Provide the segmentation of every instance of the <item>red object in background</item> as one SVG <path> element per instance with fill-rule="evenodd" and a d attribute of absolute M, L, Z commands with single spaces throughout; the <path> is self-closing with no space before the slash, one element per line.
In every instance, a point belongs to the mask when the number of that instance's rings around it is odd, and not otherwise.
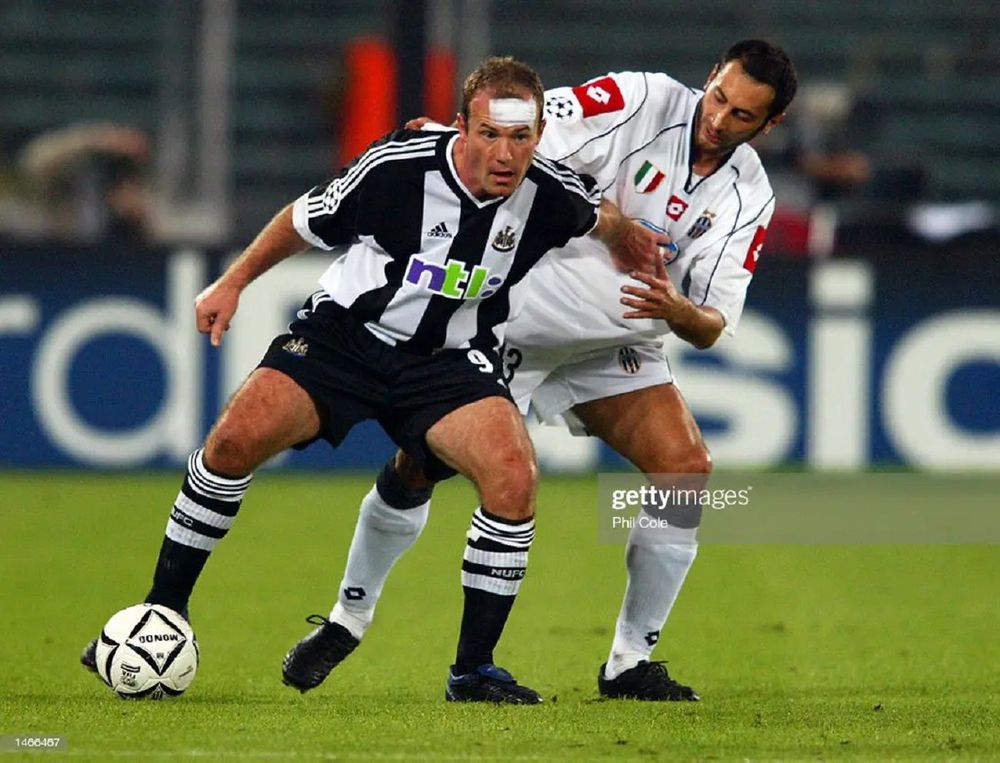
<path fill-rule="evenodd" d="M 387 133 L 402 126 L 406 120 L 422 115 L 397 115 L 397 65 L 395 52 L 389 44 L 378 39 L 360 38 L 349 43 L 345 49 L 345 68 L 346 82 L 343 107 L 342 137 L 340 143 L 340 166 L 344 166 L 361 153 L 373 142 Z M 457 66 L 454 54 L 448 49 L 436 48 L 428 51 L 425 63 L 424 115 L 444 124 L 451 124 L 455 117 L 454 87 Z"/>
<path fill-rule="evenodd" d="M 447 125 L 452 123 L 456 115 L 456 109 L 454 99 L 454 90 L 457 67 L 455 56 L 450 50 L 443 48 L 433 48 L 428 51 L 425 66 L 425 80 L 424 97 L 425 115 L 437 122 Z M 402 115 L 403 122 L 411 115 Z"/>
<path fill-rule="evenodd" d="M 390 45 L 380 40 L 362 37 L 347 44 L 345 51 L 346 86 L 344 95 L 343 124 L 340 151 L 341 167 L 365 150 L 370 143 L 396 128 L 397 69 L 394 51 Z"/>
<path fill-rule="evenodd" d="M 810 221 L 808 215 L 799 211 L 782 209 L 778 207 L 774 212 L 768 228 L 768 251 L 790 256 L 809 256 Z"/>

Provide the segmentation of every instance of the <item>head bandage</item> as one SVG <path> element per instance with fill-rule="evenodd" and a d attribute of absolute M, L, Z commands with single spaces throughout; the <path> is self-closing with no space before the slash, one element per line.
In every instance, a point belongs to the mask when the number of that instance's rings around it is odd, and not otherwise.
<path fill-rule="evenodd" d="M 489 102 L 489 113 L 491 121 L 502 126 L 526 125 L 535 126 L 538 106 L 533 98 L 526 99 L 514 98 L 491 98 Z"/>

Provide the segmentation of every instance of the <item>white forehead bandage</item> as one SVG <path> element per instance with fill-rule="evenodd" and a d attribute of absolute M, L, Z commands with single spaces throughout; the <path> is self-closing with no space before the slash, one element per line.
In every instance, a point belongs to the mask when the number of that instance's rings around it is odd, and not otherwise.
<path fill-rule="evenodd" d="M 491 98 L 489 102 L 490 120 L 501 126 L 525 125 L 534 126 L 536 122 L 537 106 L 533 98 L 526 99 L 514 98 Z"/>

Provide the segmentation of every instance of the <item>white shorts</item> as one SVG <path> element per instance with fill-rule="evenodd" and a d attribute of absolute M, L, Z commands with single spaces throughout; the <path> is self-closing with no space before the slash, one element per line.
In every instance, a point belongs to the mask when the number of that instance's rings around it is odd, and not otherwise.
<path fill-rule="evenodd" d="M 570 409 L 577 404 L 672 382 L 673 378 L 660 341 L 651 341 L 581 351 L 556 347 L 507 347 L 507 361 L 521 361 L 514 368 L 510 391 L 523 414 L 528 414 L 530 402 L 536 416 L 545 423 L 564 424 L 575 434 L 586 435 L 586 429 Z"/>

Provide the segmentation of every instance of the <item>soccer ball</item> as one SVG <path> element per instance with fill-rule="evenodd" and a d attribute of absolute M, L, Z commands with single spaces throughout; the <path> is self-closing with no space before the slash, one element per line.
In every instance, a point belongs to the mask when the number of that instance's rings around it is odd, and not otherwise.
<path fill-rule="evenodd" d="M 96 661 L 99 675 L 120 697 L 158 699 L 180 695 L 189 687 L 195 676 L 199 660 L 199 649 L 192 629 L 182 616 L 170 608 L 153 604 L 139 604 L 122 610 L 112 616 L 103 629 L 96 648 Z"/>

